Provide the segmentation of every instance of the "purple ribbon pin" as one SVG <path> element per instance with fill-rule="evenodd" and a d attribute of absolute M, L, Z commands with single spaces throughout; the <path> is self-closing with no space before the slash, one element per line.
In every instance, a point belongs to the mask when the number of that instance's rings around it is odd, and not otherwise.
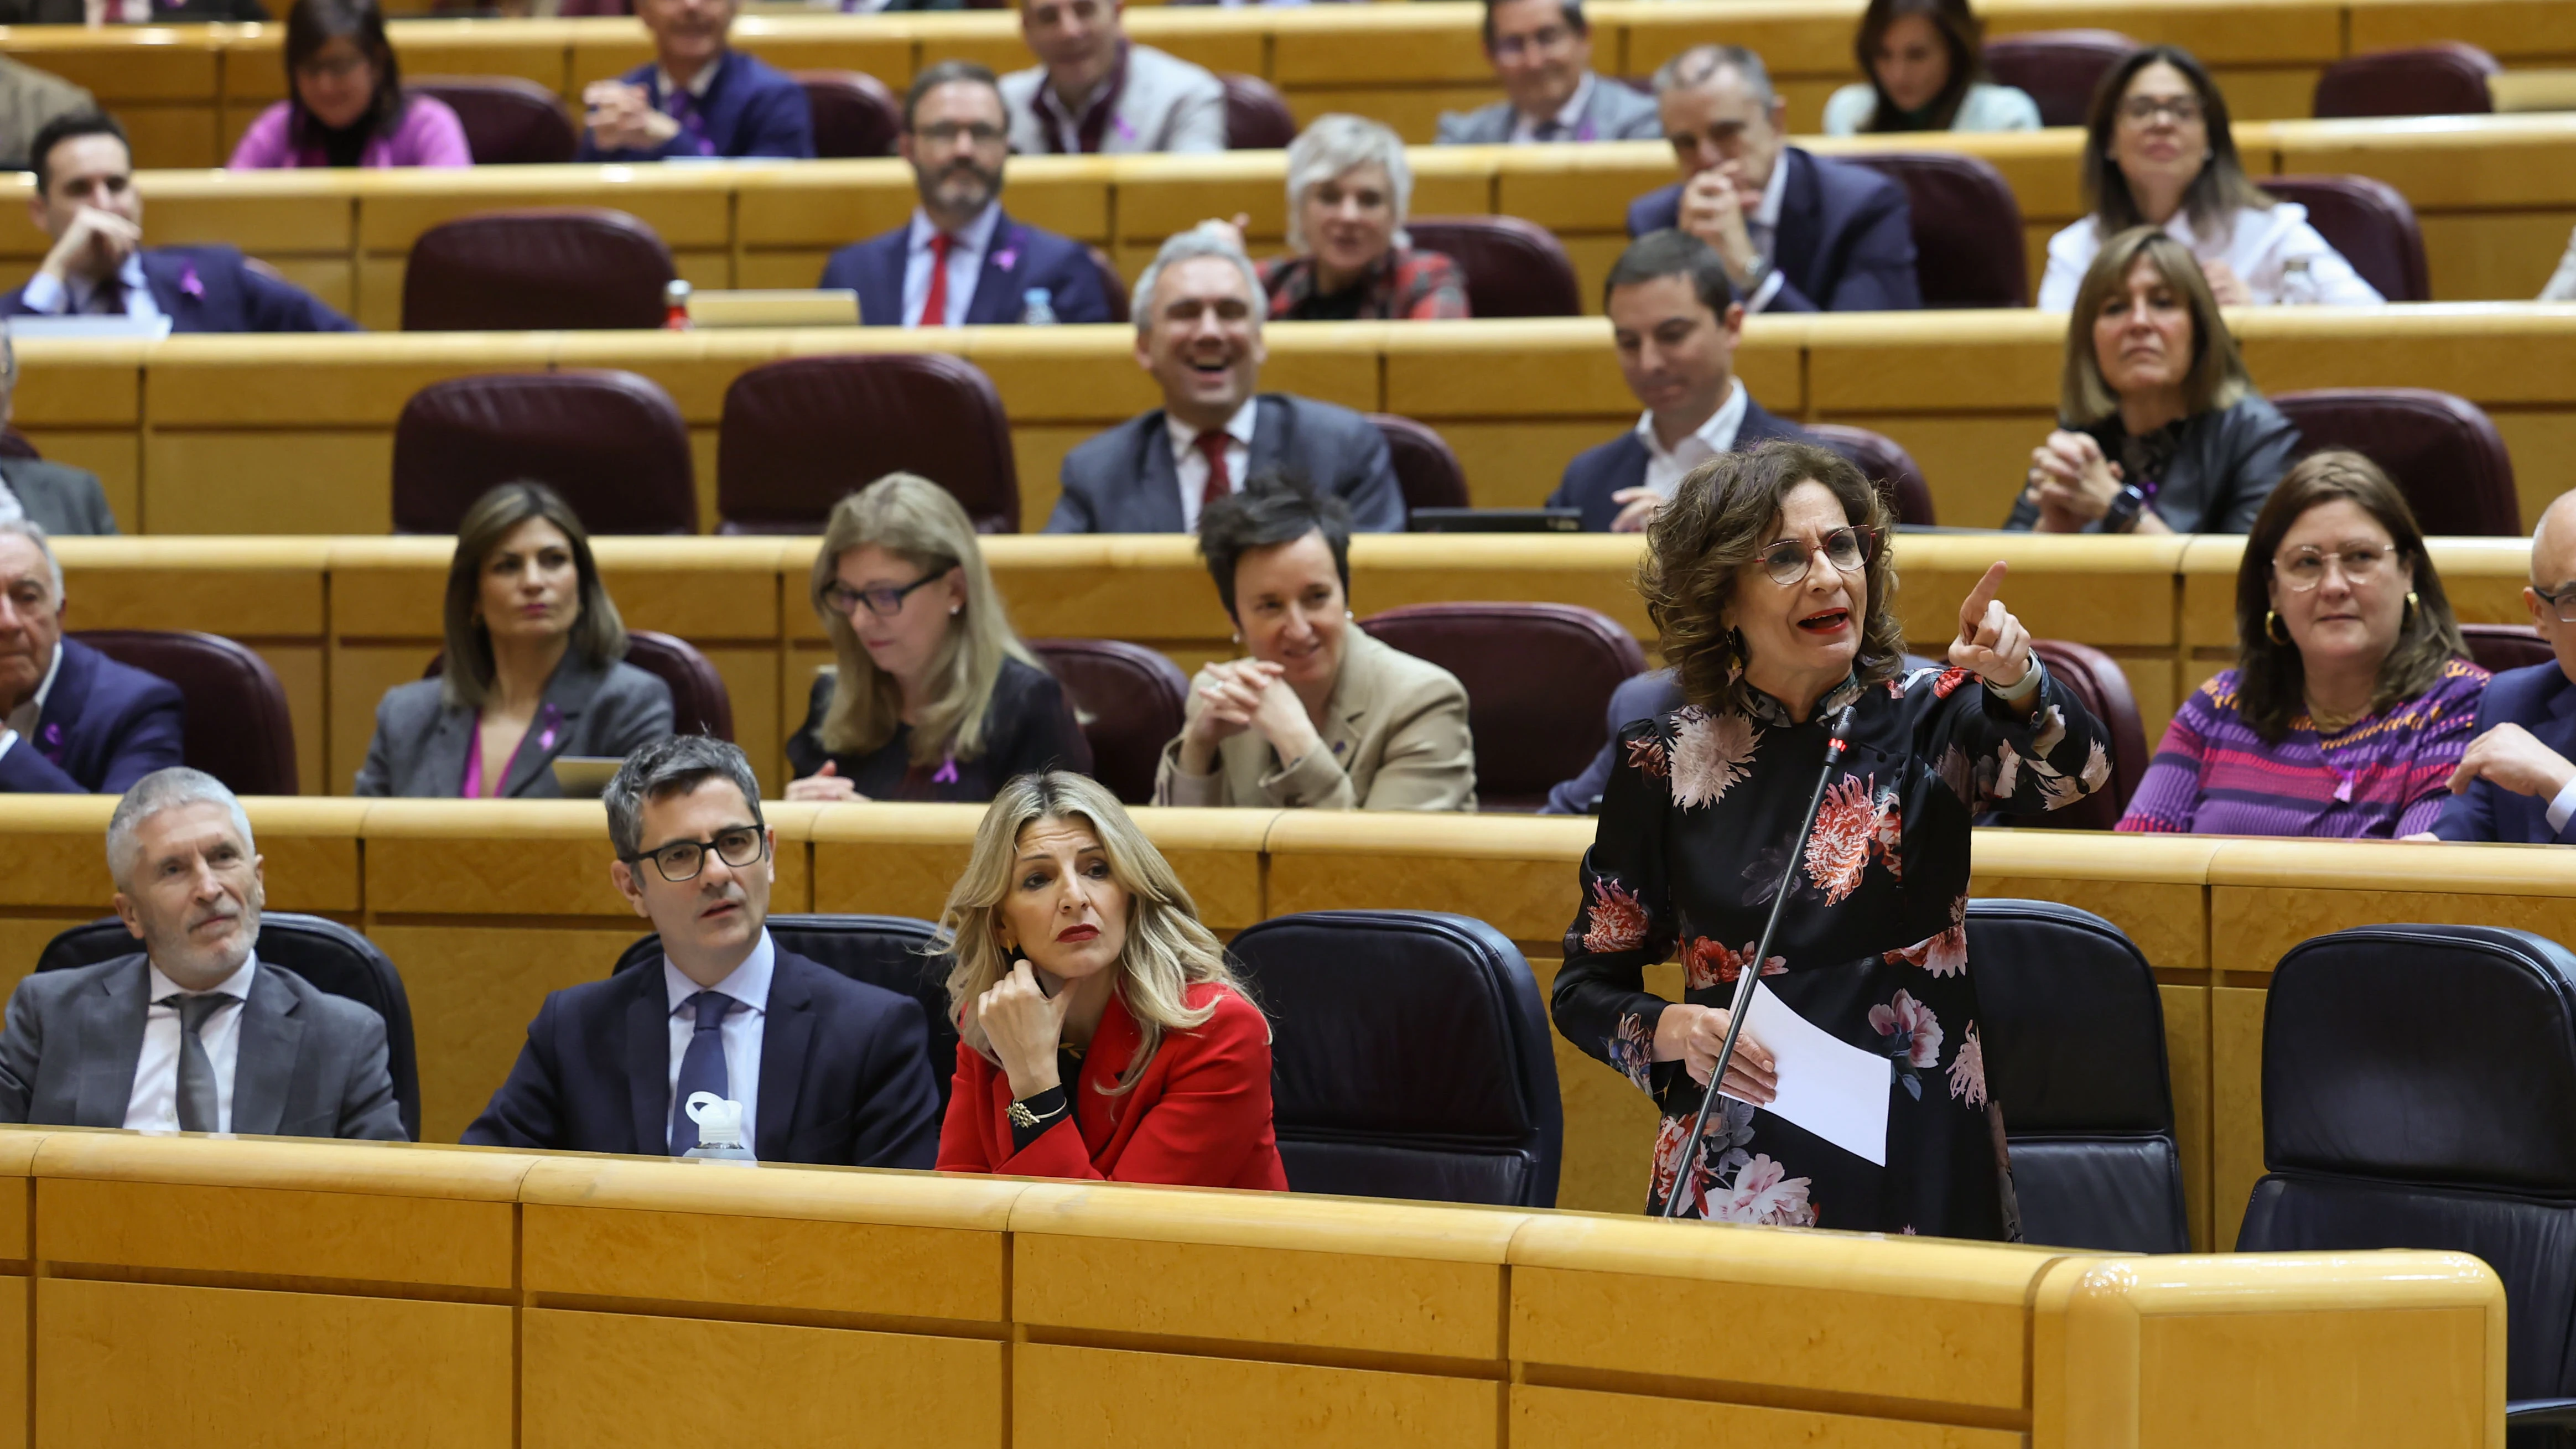
<path fill-rule="evenodd" d="M 63 728 L 61 722 L 46 724 L 41 735 L 40 753 L 53 763 L 59 764 L 63 747 Z"/>
<path fill-rule="evenodd" d="M 544 707 L 541 717 L 541 731 L 538 742 L 541 751 L 552 751 L 555 747 L 561 722 L 560 711 L 551 703 Z"/>
<path fill-rule="evenodd" d="M 1110 124 L 1122 138 L 1132 141 L 1136 139 L 1138 134 L 1123 117 L 1113 114 L 1110 118 Z"/>
<path fill-rule="evenodd" d="M 959 776 L 954 756 L 944 758 L 941 768 L 932 777 L 933 783 L 946 784 L 957 784 Z"/>
<path fill-rule="evenodd" d="M 196 270 L 192 266 L 184 269 L 179 284 L 180 291 L 191 298 L 202 300 L 204 293 L 203 285 Z"/>

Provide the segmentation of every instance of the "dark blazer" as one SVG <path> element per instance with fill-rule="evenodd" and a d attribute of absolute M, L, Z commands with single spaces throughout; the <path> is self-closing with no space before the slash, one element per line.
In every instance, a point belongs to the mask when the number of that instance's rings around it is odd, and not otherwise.
<path fill-rule="evenodd" d="M 503 793 L 507 798 L 562 798 L 550 765 L 557 756 L 623 757 L 639 746 L 673 733 L 674 712 L 668 686 L 660 679 L 622 661 L 602 666 L 568 651 L 546 689 L 538 716 L 513 759 Z M 358 796 L 457 798 L 478 721 L 473 711 L 444 705 L 440 681 L 432 678 L 395 687 L 379 703 L 376 729 L 352 790 Z M 487 771 L 500 764 L 486 760 Z"/>
<path fill-rule="evenodd" d="M 174 333 L 235 333 L 356 332 L 361 328 L 302 288 L 259 272 L 235 247 L 209 244 L 144 249 L 141 253 L 145 281 L 159 309 L 171 319 Z M 22 286 L 0 297 L 0 317 L 30 315 Z"/>
<path fill-rule="evenodd" d="M 322 992 L 289 969 L 262 961 L 241 1011 L 230 1128 L 238 1134 L 407 1141 L 389 1075 L 386 1030 L 381 1016 L 363 1004 Z M 114 1129 L 124 1124 L 145 1033 L 149 988 L 147 957 L 139 952 L 90 966 L 35 973 L 21 981 L 7 1005 L 5 1033 L 0 1033 L 0 1122 Z"/>
<path fill-rule="evenodd" d="M 2173 454 L 2149 506 L 2177 533 L 2247 534 L 2275 485 L 2301 450 L 2301 438 L 2294 424 L 2263 398 L 2250 396 L 2226 409 L 2196 414 L 2182 421 Z M 2119 460 L 2126 450 L 2126 433 L 2116 412 L 2093 427 L 2081 430 L 2094 437 L 2107 458 Z M 2013 530 L 2033 530 L 2039 519 L 2038 504 L 2018 497 L 2004 527 Z M 2099 532 L 2098 522 L 2084 531 Z"/>
<path fill-rule="evenodd" d="M 786 73 L 747 53 L 727 50 L 718 62 L 719 70 L 700 102 L 701 122 L 718 158 L 765 157 L 810 159 L 815 155 L 810 107 L 802 88 Z M 695 154 L 677 137 L 657 149 L 602 150 L 584 127 L 575 159 L 580 162 L 651 161 Z M 649 61 L 618 78 L 625 83 L 645 88 L 651 105 L 659 110 L 665 98 L 658 81 L 658 63 Z"/>
<path fill-rule="evenodd" d="M 1623 507 L 1612 499 L 1617 491 L 1642 485 L 1650 459 L 1646 447 L 1633 428 L 1618 437 L 1579 454 L 1567 465 L 1558 488 L 1546 499 L 1546 507 L 1582 509 L 1581 527 L 1587 531 L 1607 531 Z M 1803 429 L 1772 416 L 1748 395 L 1745 414 L 1736 435 L 1735 450 L 1742 451 L 1771 440 L 1814 441 Z"/>
<path fill-rule="evenodd" d="M 998 219 L 965 320 L 970 325 L 1019 323 L 1025 311 L 1025 292 L 1042 288 L 1050 293 L 1050 307 L 1061 324 L 1110 322 L 1110 307 L 1099 272 L 1082 244 L 1012 219 L 1005 213 Z M 904 315 L 903 291 L 910 223 L 881 235 L 840 249 L 831 255 L 818 285 L 825 289 L 851 288 L 859 294 L 862 324 L 900 326 Z"/>
<path fill-rule="evenodd" d="M 1907 310 L 1921 308 L 1907 194 L 1901 185 L 1863 166 L 1813 156 L 1797 147 L 1784 147 L 1778 164 L 1789 168 L 1773 250 L 1775 264 L 1784 281 L 1765 309 L 1770 312 Z M 1677 225 L 1681 182 L 1638 197 L 1628 208 L 1628 230 L 1632 238 Z"/>
<path fill-rule="evenodd" d="M 1340 406 L 1287 394 L 1260 394 L 1247 477 L 1274 469 L 1346 500 L 1357 531 L 1399 532 L 1406 527 L 1406 510 L 1384 435 L 1361 414 Z M 1061 469 L 1062 494 L 1044 530 L 1049 533 L 1167 533 L 1184 531 L 1183 513 L 1164 411 L 1158 408 L 1085 441 L 1068 454 Z"/>
<path fill-rule="evenodd" d="M 114 535 L 120 532 L 98 476 L 87 471 L 38 459 L 0 458 L 0 481 L 19 502 L 26 516 L 52 536 Z"/>
<path fill-rule="evenodd" d="M 940 1110 L 922 1007 L 911 998 L 860 982 L 778 948 L 765 1015 L 753 1153 L 763 1162 L 929 1169 L 937 1153 Z M 467 1144 L 667 1156 L 670 1110 L 669 1004 L 660 954 L 608 979 L 549 993 L 509 1076 L 460 1139 Z"/>
<path fill-rule="evenodd" d="M 991 801 L 1001 784 L 1018 775 L 1054 769 L 1090 774 L 1094 757 L 1069 700 L 1058 681 L 1041 668 L 1006 657 L 983 718 L 985 751 L 980 757 L 924 768 L 910 762 L 910 726 L 900 725 L 886 743 L 866 755 L 832 754 L 823 747 L 819 734 L 836 684 L 833 673 L 818 674 L 809 693 L 809 715 L 784 748 L 796 778 L 814 775 L 828 759 L 859 793 L 872 800 L 983 803 Z"/>
<path fill-rule="evenodd" d="M 0 756 L 0 793 L 120 793 L 154 770 L 183 764 L 183 701 L 179 690 L 164 679 L 117 662 L 72 638 L 61 640 L 62 661 L 38 721 L 34 739 L 21 738 Z"/>
<path fill-rule="evenodd" d="M 152 24 L 171 24 L 223 22 L 265 22 L 273 17 L 259 0 L 153 0 Z M 0 24 L 54 24 L 79 25 L 87 23 L 85 0 L 0 0 Z"/>
<path fill-rule="evenodd" d="M 2472 739 L 2503 723 L 2518 724 L 2559 754 L 2576 759 L 2576 687 L 2555 661 L 2493 674 L 2483 695 L 2473 724 Z M 2565 831 L 2551 830 L 2546 817 L 2550 800 L 2509 792 L 2482 778 L 2447 801 L 2432 833 L 2446 840 L 2576 845 L 2576 817 Z"/>

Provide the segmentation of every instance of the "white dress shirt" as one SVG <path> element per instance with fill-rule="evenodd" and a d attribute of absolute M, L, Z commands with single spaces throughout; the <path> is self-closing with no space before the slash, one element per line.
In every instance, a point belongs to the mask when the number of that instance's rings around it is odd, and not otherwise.
<path fill-rule="evenodd" d="M 95 281 L 73 274 L 60 283 L 41 271 L 24 286 L 21 299 L 30 312 L 47 315 L 93 315 L 100 288 Z M 164 316 L 149 288 L 143 270 L 140 251 L 128 254 L 117 273 L 125 288 L 125 317 L 148 321 Z"/>
<path fill-rule="evenodd" d="M 2552 831 L 2563 833 L 2571 816 L 2576 816 L 2576 780 L 2572 780 L 2552 800 L 2545 810 L 2545 817 Z"/>
<path fill-rule="evenodd" d="M 59 640 L 46 672 L 34 694 L 4 718 L 0 718 L 0 757 L 4 757 L 22 735 L 33 735 L 62 663 L 63 651 Z"/>
<path fill-rule="evenodd" d="M 1177 472 L 1184 533 L 1196 531 L 1209 470 L 1208 460 L 1195 443 L 1199 432 L 1167 413 L 1167 430 Z M 1257 398 L 1247 399 L 1223 427 L 1229 441 L 1224 449 L 1230 492 L 1240 492 L 1246 481 L 1257 413 Z"/>
<path fill-rule="evenodd" d="M 695 1032 L 694 1010 L 685 1004 L 702 989 L 712 989 L 736 1000 L 719 1029 L 727 1072 L 728 1099 L 741 1105 L 746 1148 L 756 1140 L 758 1099 L 767 1000 L 774 972 L 775 950 L 766 928 L 749 956 L 714 988 L 702 988 L 664 959 L 664 975 L 669 1004 L 669 1052 L 666 1100 L 676 1097 L 683 1058 Z"/>
<path fill-rule="evenodd" d="M 1643 484 L 1661 498 L 1670 501 L 1684 476 L 1700 464 L 1732 450 L 1748 407 L 1748 394 L 1739 379 L 1730 379 L 1730 392 L 1708 420 L 1669 451 L 1658 440 L 1651 411 L 1642 415 L 1636 431 L 1649 456 Z"/>
<path fill-rule="evenodd" d="M 158 1003 L 183 990 L 154 965 L 148 967 L 148 1005 L 143 1041 L 122 1127 L 131 1130 L 178 1132 L 178 1083 L 182 1027 L 178 1006 Z M 212 988 L 211 994 L 230 995 L 244 1004 L 213 1013 L 202 1025 L 198 1034 L 214 1071 L 218 1110 L 217 1131 L 231 1132 L 241 1023 L 258 963 L 254 951 L 232 974 Z"/>
<path fill-rule="evenodd" d="M 1553 118 L 1560 131 L 1550 141 L 1570 141 L 1578 139 L 1576 134 L 1581 124 L 1597 83 L 1597 76 L 1586 70 L 1568 101 Z M 1515 109 L 1513 126 L 1507 142 L 1514 145 L 1539 143 L 1538 130 L 1541 123 Z"/>
<path fill-rule="evenodd" d="M 1761 283 L 1744 303 L 1748 314 L 1763 312 L 1784 284 L 1785 279 L 1777 265 L 1776 247 L 1777 231 L 1784 202 L 1786 179 L 1789 168 L 1785 155 L 1776 158 L 1758 205 L 1746 220 L 1748 236 L 1760 258 L 1771 265 Z"/>
<path fill-rule="evenodd" d="M 26 517 L 23 505 L 14 491 L 8 484 L 4 476 L 0 476 L 0 523 L 22 521 Z"/>
<path fill-rule="evenodd" d="M 722 56 L 701 67 L 690 82 L 683 86 L 665 69 L 657 65 L 655 73 L 659 93 L 666 100 L 677 91 L 685 89 L 693 98 L 702 101 L 721 68 Z"/>
<path fill-rule="evenodd" d="M 2224 261 L 2244 284 L 2255 306 L 2282 304 L 2291 261 L 2304 262 L 2317 303 L 2324 305 L 2376 305 L 2386 300 L 2309 224 L 2304 206 L 2283 201 L 2269 208 L 2241 208 L 2223 229 L 2204 236 L 2194 231 L 2188 211 L 2178 211 L 2163 229 L 2202 262 Z M 2102 242 L 2094 218 L 2084 217 L 2058 232 L 2048 241 L 2047 262 L 2037 301 L 2039 309 L 2070 309 Z"/>
<path fill-rule="evenodd" d="M 960 233 L 952 235 L 946 260 L 947 284 L 945 308 L 948 327 L 962 326 L 975 295 L 981 270 L 1002 213 L 997 199 Z M 903 287 L 903 327 L 919 327 L 930 291 L 932 245 L 937 229 L 922 209 L 916 207 L 910 224 Z"/>

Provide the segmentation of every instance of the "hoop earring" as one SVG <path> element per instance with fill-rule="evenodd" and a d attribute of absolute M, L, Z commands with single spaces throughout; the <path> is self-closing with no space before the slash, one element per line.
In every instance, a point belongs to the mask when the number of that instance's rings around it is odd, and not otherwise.
<path fill-rule="evenodd" d="M 2276 644 L 2287 646 L 2292 643 L 2285 630 L 2281 632 L 2275 632 L 2279 625 L 2277 612 L 2266 610 L 2264 631 L 2266 637 Z"/>

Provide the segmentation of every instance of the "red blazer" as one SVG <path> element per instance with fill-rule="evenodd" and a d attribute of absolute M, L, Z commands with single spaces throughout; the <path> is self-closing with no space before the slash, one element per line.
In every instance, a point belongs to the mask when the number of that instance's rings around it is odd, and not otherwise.
<path fill-rule="evenodd" d="M 1024 1151 L 1016 1151 L 1007 1113 L 1013 1098 L 1007 1074 L 962 1043 L 936 1161 L 940 1171 L 1287 1191 L 1288 1185 L 1274 1136 L 1268 1024 L 1257 1007 L 1227 988 L 1203 982 L 1188 989 L 1184 1000 L 1194 1009 L 1215 1000 L 1215 1014 L 1197 1030 L 1167 1033 L 1150 1066 L 1131 1092 L 1107 1097 L 1095 1088 L 1115 1085 L 1141 1042 L 1138 1026 L 1115 994 L 1103 1014 L 1077 1082 L 1066 1084 L 1074 1108 Z"/>

